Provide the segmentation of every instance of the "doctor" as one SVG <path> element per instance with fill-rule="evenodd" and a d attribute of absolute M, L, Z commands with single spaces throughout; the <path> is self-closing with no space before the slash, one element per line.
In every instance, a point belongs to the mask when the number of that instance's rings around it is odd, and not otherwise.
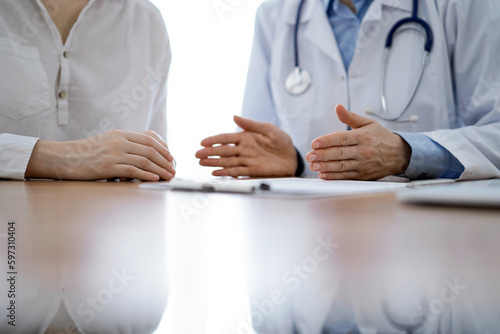
<path fill-rule="evenodd" d="M 201 165 L 223 168 L 212 172 L 217 176 L 309 176 L 317 174 L 323 179 L 375 179 L 394 174 L 403 174 L 412 179 L 442 177 L 447 178 L 476 179 L 500 177 L 500 36 L 497 29 L 500 24 L 500 1 L 446 0 L 285 0 L 270 0 L 263 3 L 257 14 L 255 36 L 243 107 L 243 118 L 235 116 L 235 121 L 243 132 L 219 135 L 201 141 L 205 148 L 196 153 Z M 398 22 L 409 18 L 413 21 L 397 27 Z M 387 48 L 388 40 L 392 34 L 392 45 Z M 309 163 L 309 168 L 302 169 L 304 163 Z M 387 49 L 388 55 L 386 63 L 384 56 Z"/>

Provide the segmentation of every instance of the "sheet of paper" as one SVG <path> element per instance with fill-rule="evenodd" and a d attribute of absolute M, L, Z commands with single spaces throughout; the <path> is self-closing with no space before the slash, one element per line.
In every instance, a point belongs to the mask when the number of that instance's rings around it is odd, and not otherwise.
<path fill-rule="evenodd" d="M 494 179 L 492 180 L 470 181 L 462 181 L 446 185 L 436 185 L 431 188 L 426 187 L 404 191 L 398 194 L 398 199 L 403 202 L 410 203 L 441 205 L 470 206 L 500 208 L 500 179 Z"/>
<path fill-rule="evenodd" d="M 365 181 L 328 181 L 312 178 L 284 178 L 262 179 L 244 179 L 218 178 L 220 179 L 203 180 L 199 180 L 200 183 L 207 184 L 232 184 L 254 186 L 259 189 L 262 184 L 269 186 L 270 190 L 259 190 L 254 194 L 258 196 L 285 197 L 323 197 L 349 195 L 390 192 L 409 187 L 409 183 L 393 182 Z M 149 183 L 140 186 L 143 188 L 152 189 L 171 189 L 169 183 Z"/>
<path fill-rule="evenodd" d="M 278 194 L 299 195 L 316 197 L 331 196 L 336 196 L 354 194 L 363 194 L 372 193 L 389 192 L 408 187 L 408 183 L 383 182 L 369 181 L 327 181 L 319 179 L 307 178 L 281 178 L 277 179 L 273 179 L 259 180 L 257 184 L 263 183 L 269 185 L 271 189 L 270 193 Z M 256 182 L 256 180 L 234 180 L 237 182 Z M 261 192 L 261 194 L 266 194 L 266 192 Z"/>

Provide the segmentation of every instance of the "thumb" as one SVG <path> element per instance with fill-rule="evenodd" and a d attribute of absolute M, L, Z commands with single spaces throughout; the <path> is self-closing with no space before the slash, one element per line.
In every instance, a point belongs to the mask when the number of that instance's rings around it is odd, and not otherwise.
<path fill-rule="evenodd" d="M 339 104 L 336 107 L 336 112 L 338 117 L 341 122 L 349 126 L 353 129 L 361 128 L 370 124 L 374 121 L 370 119 L 365 117 L 360 116 L 354 113 L 347 110 L 346 109 L 343 105 Z"/>
<path fill-rule="evenodd" d="M 235 123 L 241 128 L 246 131 L 254 132 L 263 134 L 267 134 L 270 130 L 269 123 L 259 122 L 246 118 L 241 117 L 235 115 L 234 118 Z"/>

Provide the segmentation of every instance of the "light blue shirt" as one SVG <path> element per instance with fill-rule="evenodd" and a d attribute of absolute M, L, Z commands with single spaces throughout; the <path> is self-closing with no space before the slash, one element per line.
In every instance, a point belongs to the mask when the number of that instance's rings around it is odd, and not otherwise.
<path fill-rule="evenodd" d="M 412 150 L 411 161 L 404 175 L 411 179 L 440 178 L 459 178 L 464 171 L 464 166 L 446 149 L 423 134 L 400 132 L 398 134 L 408 143 Z M 353 3 L 357 9 L 356 15 L 346 6 L 335 0 L 329 9 L 330 0 L 322 0 L 335 36 L 342 59 L 347 71 L 353 58 L 360 27 L 362 20 L 373 0 L 353 0 Z"/>

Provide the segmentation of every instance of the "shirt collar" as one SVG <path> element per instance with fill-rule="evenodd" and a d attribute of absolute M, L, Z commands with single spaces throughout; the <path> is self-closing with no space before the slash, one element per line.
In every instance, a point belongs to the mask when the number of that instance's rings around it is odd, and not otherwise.
<path fill-rule="evenodd" d="M 413 6 L 411 0 L 401 0 L 397 1 L 393 0 L 374 0 L 372 4 L 374 8 L 376 5 L 376 10 L 368 11 L 365 17 L 366 20 L 377 20 L 381 19 L 381 12 L 382 14 L 381 6 L 386 6 L 400 9 L 411 13 Z M 320 0 L 326 12 L 327 11 L 330 0 Z M 340 4 L 338 0 L 334 0 L 333 9 L 334 11 L 338 11 Z"/>
<path fill-rule="evenodd" d="M 325 9 L 325 11 L 328 10 L 328 6 L 330 2 L 330 0 L 322 0 L 323 5 Z M 333 7 L 334 11 L 337 11 L 338 10 L 339 2 L 334 0 Z"/>
<path fill-rule="evenodd" d="M 341 5 L 339 1 L 338 0 L 334 0 L 333 5 L 333 12 L 337 12 L 339 10 L 339 6 Z M 323 5 L 325 9 L 325 11 L 328 11 L 328 6 L 330 2 L 330 0 L 322 0 Z M 357 7 L 357 1 L 355 0 L 353 0 L 354 5 Z"/>

